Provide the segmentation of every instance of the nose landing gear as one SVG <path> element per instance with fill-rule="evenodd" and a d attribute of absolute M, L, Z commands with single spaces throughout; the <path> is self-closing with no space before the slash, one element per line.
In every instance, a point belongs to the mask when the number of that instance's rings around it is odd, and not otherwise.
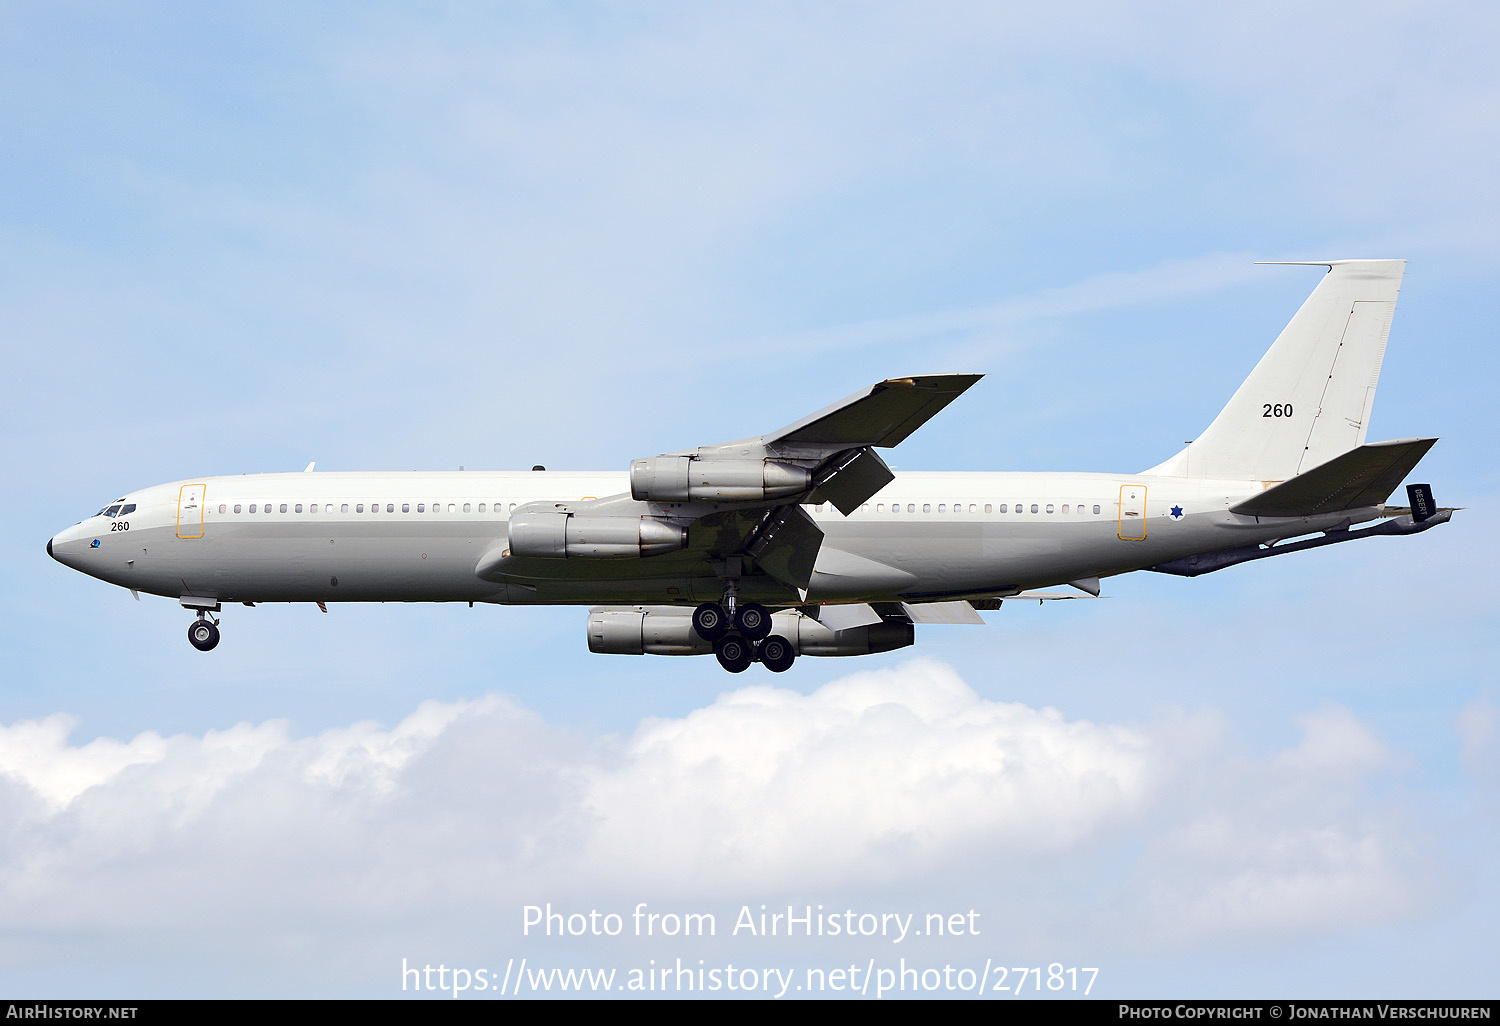
<path fill-rule="evenodd" d="M 196 612 L 198 618 L 188 627 L 188 641 L 199 651 L 209 651 L 216 647 L 220 639 L 218 621 L 211 616 L 222 608 L 218 599 L 184 594 L 178 601 L 185 608 Z"/>
<path fill-rule="evenodd" d="M 188 632 L 188 639 L 195 649 L 202 651 L 209 651 L 216 647 L 220 639 L 220 633 L 216 621 L 211 620 L 204 611 L 200 610 L 198 619 L 191 623 Z"/>

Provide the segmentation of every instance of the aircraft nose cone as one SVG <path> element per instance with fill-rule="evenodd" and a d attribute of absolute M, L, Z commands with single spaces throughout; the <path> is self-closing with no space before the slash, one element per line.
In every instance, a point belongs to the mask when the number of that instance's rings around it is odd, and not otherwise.
<path fill-rule="evenodd" d="M 55 559 L 56 557 L 53 552 L 52 544 L 52 540 L 50 538 L 46 547 L 47 554 Z"/>

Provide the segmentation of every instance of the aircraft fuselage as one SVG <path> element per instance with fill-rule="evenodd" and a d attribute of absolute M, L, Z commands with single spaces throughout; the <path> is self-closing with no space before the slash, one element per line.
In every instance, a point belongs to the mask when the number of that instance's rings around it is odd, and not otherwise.
<path fill-rule="evenodd" d="M 681 562 L 665 558 L 547 560 L 546 577 L 528 577 L 522 566 L 498 582 L 476 577 L 476 564 L 495 545 L 504 545 L 511 510 L 535 501 L 577 502 L 629 489 L 625 474 L 543 472 L 336 473 L 316 472 L 199 478 L 146 488 L 119 501 L 136 508 L 123 516 L 96 515 L 58 534 L 48 546 L 53 557 L 89 575 L 136 591 L 178 598 L 190 596 L 228 602 L 323 601 L 460 601 L 511 604 L 690 604 L 719 598 L 724 585 L 717 576 L 680 576 Z M 1286 538 L 1379 518 L 1381 506 L 1314 517 L 1262 519 L 1230 512 L 1228 507 L 1261 489 L 1259 485 L 1139 475 L 905 472 L 847 517 L 826 504 L 804 506 L 826 536 L 805 598 L 766 577 L 743 579 L 744 598 L 775 604 L 897 600 L 904 598 L 994 594 L 1122 573 L 1185 556 Z"/>

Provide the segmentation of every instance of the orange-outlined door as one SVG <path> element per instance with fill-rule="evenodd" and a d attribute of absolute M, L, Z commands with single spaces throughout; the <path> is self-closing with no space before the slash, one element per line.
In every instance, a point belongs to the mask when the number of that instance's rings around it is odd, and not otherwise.
<path fill-rule="evenodd" d="M 1124 540 L 1139 540 L 1145 537 L 1145 521 L 1146 487 L 1137 485 L 1127 485 L 1120 488 L 1118 536 Z"/>
<path fill-rule="evenodd" d="M 183 539 L 194 539 L 203 537 L 205 484 L 189 484 L 181 487 L 179 496 L 176 537 Z"/>

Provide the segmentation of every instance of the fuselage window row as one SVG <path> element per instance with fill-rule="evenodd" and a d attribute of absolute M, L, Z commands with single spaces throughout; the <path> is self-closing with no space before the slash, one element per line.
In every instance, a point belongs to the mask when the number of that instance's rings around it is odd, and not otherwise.
<path fill-rule="evenodd" d="M 1088 511 L 1088 503 L 1066 503 L 1059 506 L 1054 503 L 1045 504 L 1031 503 L 1028 510 L 1033 513 L 1085 515 Z M 891 514 L 903 513 L 903 503 L 890 503 Z M 1016 503 L 1014 509 L 1015 514 L 1025 514 L 1028 508 L 1026 503 Z M 965 512 L 963 503 L 953 503 L 952 514 L 961 514 Z M 875 513 L 886 513 L 886 503 L 876 503 L 872 507 Z M 997 512 L 1004 514 L 1011 512 L 1010 503 L 1000 503 Z M 947 503 L 941 503 L 936 506 L 937 514 L 944 514 L 949 512 Z M 996 512 L 994 504 L 985 503 L 982 508 L 985 514 Z M 970 513 L 979 513 L 979 504 L 969 503 L 966 510 Z M 915 503 L 905 503 L 905 513 L 917 512 Z M 933 508 L 930 503 L 923 503 L 922 513 L 933 513 Z M 872 504 L 866 503 L 860 506 L 861 512 L 871 512 Z M 1101 506 L 1093 503 L 1092 513 L 1098 516 L 1101 512 Z M 815 512 L 823 512 L 823 503 L 814 507 Z"/>
<path fill-rule="evenodd" d="M 446 510 L 449 514 L 493 511 L 497 515 L 507 511 L 503 501 L 491 503 L 446 503 Z M 1049 504 L 1029 503 L 1030 514 L 1053 513 L 1085 515 L 1089 509 L 1088 504 Z M 247 513 L 289 512 L 289 503 L 249 503 Z M 115 504 L 97 514 L 112 517 L 124 516 L 135 511 L 137 504 Z M 431 514 L 443 514 L 445 503 L 432 502 Z M 965 503 L 954 502 L 952 506 L 952 514 L 964 514 Z M 902 503 L 892 502 L 889 511 L 897 516 L 903 512 Z M 1028 503 L 1015 503 L 1014 512 L 1021 515 L 1027 512 Z M 981 504 L 967 503 L 967 513 L 980 513 Z M 319 503 L 308 503 L 306 514 L 318 514 Z M 935 510 L 939 514 L 948 514 L 948 503 L 938 503 Z M 304 503 L 291 504 L 291 513 L 304 513 Z M 981 508 L 986 515 L 995 512 L 997 507 L 986 502 Z M 381 513 L 381 502 L 369 503 L 370 513 Z M 365 503 L 355 503 L 352 510 L 361 515 L 366 511 Z M 916 514 L 917 503 L 905 503 L 905 513 Z M 416 503 L 416 513 L 428 513 L 428 503 Z M 1011 511 L 1009 503 L 1000 503 L 997 511 L 1003 515 Z M 872 507 L 875 513 L 885 513 L 887 504 L 877 503 Z M 218 514 L 229 514 L 230 504 L 218 504 Z M 231 506 L 234 514 L 245 512 L 244 504 L 236 503 Z M 815 512 L 824 512 L 826 504 L 831 512 L 833 505 L 820 503 L 813 507 Z M 921 513 L 933 513 L 933 504 L 922 503 Z M 341 503 L 338 512 L 348 514 L 351 508 L 349 503 Z M 396 503 L 385 503 L 385 512 L 396 513 Z M 412 503 L 401 503 L 401 512 L 410 514 Z M 862 512 L 871 512 L 871 503 L 863 503 L 860 508 Z M 323 505 L 327 514 L 334 514 L 334 504 Z M 1092 514 L 1101 515 L 1101 506 L 1093 503 Z M 508 509 L 513 512 L 517 504 L 510 503 Z"/>
<path fill-rule="evenodd" d="M 241 514 L 247 512 L 251 514 L 272 512 L 304 514 L 304 504 L 249 503 L 248 508 L 242 503 L 219 503 L 218 514 Z M 492 509 L 495 514 L 505 513 L 504 503 L 496 501 L 492 506 L 488 503 L 446 503 L 448 513 L 485 513 Z M 133 512 L 136 508 L 135 504 L 112 506 L 94 515 L 117 517 Z M 320 513 L 319 503 L 308 503 L 305 511 L 309 516 Z M 444 504 L 433 502 L 431 506 L 431 513 L 436 514 L 442 513 Z M 372 514 L 381 512 L 381 502 L 369 503 L 369 510 Z M 416 513 L 427 513 L 428 503 L 416 503 Z M 356 503 L 353 508 L 354 513 L 366 512 L 366 503 Z M 351 511 L 350 503 L 341 503 L 338 512 L 346 514 Z M 396 504 L 386 502 L 385 512 L 396 513 Z M 412 503 L 401 503 L 401 513 L 410 513 Z M 328 503 L 323 506 L 323 512 L 334 514 L 334 504 Z M 512 503 L 509 508 L 512 512 L 516 504 Z"/>

